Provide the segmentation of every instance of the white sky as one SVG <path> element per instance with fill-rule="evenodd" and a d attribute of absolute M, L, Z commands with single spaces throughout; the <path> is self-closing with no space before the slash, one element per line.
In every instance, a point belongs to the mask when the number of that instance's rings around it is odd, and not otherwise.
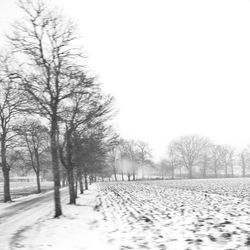
<path fill-rule="evenodd" d="M 128 138 L 141 139 L 149 142 L 154 151 L 155 158 L 160 158 L 164 156 L 167 144 L 176 137 L 192 133 L 196 133 L 211 137 L 216 143 L 229 144 L 238 147 L 244 147 L 250 143 L 250 0 L 119 0 L 50 0 L 51 4 L 56 4 L 62 8 L 68 17 L 72 18 L 79 24 L 79 30 L 82 35 L 90 66 L 99 76 L 105 90 L 115 96 L 119 114 L 115 120 L 119 131 L 123 137 Z M 0 33 L 7 31 L 9 22 L 18 16 L 13 0 L 0 0 Z"/>

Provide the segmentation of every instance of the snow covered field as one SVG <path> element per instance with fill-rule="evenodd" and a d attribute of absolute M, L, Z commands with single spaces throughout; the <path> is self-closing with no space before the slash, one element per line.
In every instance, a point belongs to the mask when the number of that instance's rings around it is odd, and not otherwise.
<path fill-rule="evenodd" d="M 119 250 L 132 249 L 179 249 L 250 249 L 250 198 L 249 193 L 250 179 L 213 179 L 207 180 L 153 181 L 137 182 L 99 183 L 91 186 L 91 190 L 80 196 L 77 206 L 64 205 L 64 216 L 59 219 L 46 218 L 33 226 L 19 233 L 12 245 L 12 249 L 96 249 L 115 249 Z"/>
<path fill-rule="evenodd" d="M 111 183 L 104 184 L 99 186 L 99 198 L 101 203 L 100 210 L 106 223 L 104 223 L 109 241 L 120 244 L 120 249 L 239 249 L 250 249 L 250 204 L 249 199 L 245 198 L 246 194 L 249 190 L 250 180 L 234 179 L 228 179 L 226 180 L 199 180 L 150 182 L 124 183 L 115 184 Z"/>

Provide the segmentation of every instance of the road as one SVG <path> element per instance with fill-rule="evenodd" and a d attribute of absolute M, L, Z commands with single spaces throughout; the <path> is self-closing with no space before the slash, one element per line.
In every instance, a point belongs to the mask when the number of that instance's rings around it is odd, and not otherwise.
<path fill-rule="evenodd" d="M 0 250 L 6 250 L 13 249 L 12 246 L 14 243 L 17 244 L 20 233 L 44 218 L 44 217 L 49 216 L 53 217 L 54 209 L 54 196 L 53 192 L 49 192 L 44 194 L 34 197 L 27 198 L 22 201 L 15 202 L 8 204 L 3 204 L 3 207 L 0 206 Z M 61 189 L 61 198 L 62 204 L 67 203 L 68 199 L 68 188 Z"/>

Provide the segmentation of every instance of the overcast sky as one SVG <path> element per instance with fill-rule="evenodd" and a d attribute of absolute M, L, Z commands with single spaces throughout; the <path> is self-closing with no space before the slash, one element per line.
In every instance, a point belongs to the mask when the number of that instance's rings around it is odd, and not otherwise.
<path fill-rule="evenodd" d="M 88 63 L 93 71 L 98 74 L 105 90 L 115 96 L 119 113 L 115 120 L 117 128 L 121 135 L 126 138 L 141 139 L 147 141 L 154 150 L 154 155 L 158 160 L 165 155 L 167 145 L 170 141 L 178 136 L 195 133 L 210 137 L 217 143 L 230 144 L 240 148 L 250 144 L 250 0 L 104 0 L 50 0 L 51 3 L 60 6 L 66 15 L 76 21 L 82 36 L 84 48 L 88 57 Z M 0 27 L 1 33 L 8 30 L 8 23 L 18 17 L 14 0 L 0 0 Z"/>

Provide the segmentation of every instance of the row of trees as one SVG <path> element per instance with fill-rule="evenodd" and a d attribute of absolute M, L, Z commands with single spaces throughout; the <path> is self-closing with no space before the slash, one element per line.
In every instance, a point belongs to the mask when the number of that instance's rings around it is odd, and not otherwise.
<path fill-rule="evenodd" d="M 109 171 L 113 176 L 115 181 L 120 180 L 125 180 L 124 175 L 126 175 L 128 181 L 132 180 L 150 178 L 165 178 L 169 179 L 182 178 L 204 178 L 233 177 L 240 176 L 245 177 L 250 175 L 250 147 L 247 147 L 240 152 L 228 145 L 224 145 L 214 144 L 209 138 L 200 136 L 195 134 L 196 135 L 183 136 L 176 139 L 169 143 L 167 153 L 167 157 L 158 163 L 153 162 L 152 159 L 151 151 L 147 143 L 142 141 L 126 140 L 120 140 L 118 143 L 109 154 L 109 158 L 110 166 Z"/>
<path fill-rule="evenodd" d="M 149 171 L 153 166 L 151 150 L 148 144 L 143 141 L 127 140 L 121 139 L 115 146 L 109 154 L 110 171 L 113 175 L 116 182 L 119 175 L 121 178 L 119 179 L 124 180 L 124 176 L 126 175 L 128 181 L 132 180 L 136 180 L 137 177 L 144 179 L 145 175 L 149 173 Z"/>
<path fill-rule="evenodd" d="M 192 135 L 188 136 L 184 136 L 172 141 L 169 145 L 167 158 L 161 161 L 158 165 L 160 172 L 163 177 L 169 177 L 173 179 L 178 176 L 179 178 L 184 177 L 192 178 L 197 177 L 205 178 L 210 177 L 228 177 L 241 176 L 245 177 L 250 167 L 250 148 L 246 148 L 237 153 L 235 149 L 230 146 L 214 144 L 209 138 L 196 135 Z"/>
<path fill-rule="evenodd" d="M 112 115 L 113 97 L 104 94 L 94 77 L 88 76 L 84 67 L 84 57 L 77 43 L 75 26 L 54 9 L 49 8 L 43 1 L 19 0 L 18 4 L 24 15 L 23 19 L 13 25 L 13 30 L 8 34 L 7 38 L 10 46 L 7 53 L 2 54 L 0 58 L 0 114 L 1 164 L 4 181 L 4 202 L 11 201 L 9 177 L 12 163 L 22 160 L 32 167 L 37 177 L 38 191 L 41 190 L 39 180 L 43 155 L 51 163 L 52 167 L 54 185 L 55 217 L 62 215 L 60 195 L 61 176 L 65 173 L 69 185 L 70 203 L 75 204 L 77 183 L 79 182 L 81 192 L 83 192 L 82 177 L 87 185 L 86 177 L 98 173 L 102 174 L 107 164 L 107 155 L 116 143 L 117 137 L 110 124 L 110 119 Z"/>

